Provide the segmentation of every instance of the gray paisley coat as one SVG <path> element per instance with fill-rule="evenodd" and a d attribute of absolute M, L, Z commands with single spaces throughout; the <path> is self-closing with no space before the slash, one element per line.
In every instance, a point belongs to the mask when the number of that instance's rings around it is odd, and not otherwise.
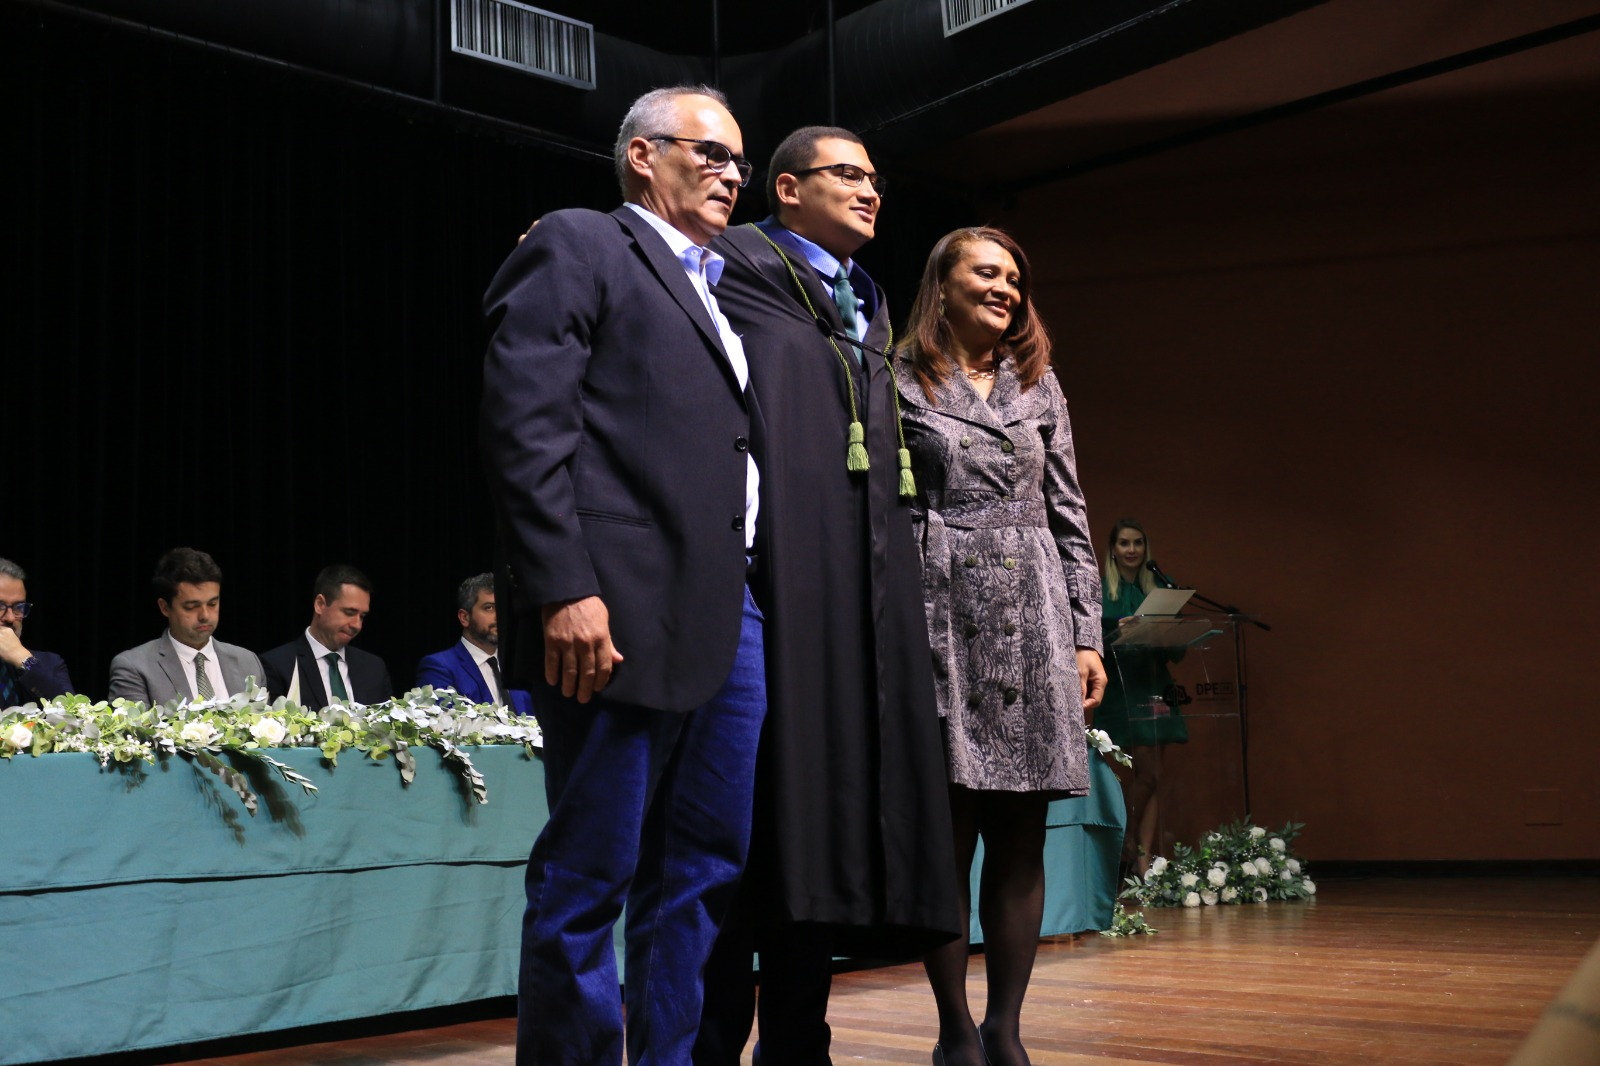
<path fill-rule="evenodd" d="M 920 496 L 912 519 L 923 553 L 924 591 L 940 715 L 945 719 L 950 781 L 973 789 L 1082 795 L 1088 792 L 1087 750 L 1076 647 L 1101 648 L 1100 581 L 1078 478 L 1065 398 L 1052 370 L 1024 393 L 1009 355 L 999 365 L 993 390 L 986 402 L 962 373 L 952 373 L 930 403 L 905 360 L 897 367 L 905 428 Z"/>

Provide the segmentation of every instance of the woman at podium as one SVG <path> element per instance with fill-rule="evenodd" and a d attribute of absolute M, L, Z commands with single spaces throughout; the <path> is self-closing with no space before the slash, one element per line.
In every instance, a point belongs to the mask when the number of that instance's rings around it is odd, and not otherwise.
<path fill-rule="evenodd" d="M 1050 340 L 1030 301 L 1029 264 L 1015 240 L 1001 230 L 973 227 L 948 234 L 932 250 L 910 316 L 905 347 L 896 367 L 906 443 L 912 457 L 918 495 L 912 519 L 920 541 L 939 710 L 944 728 L 958 871 L 970 871 L 979 837 L 985 842 L 979 907 L 987 957 L 988 999 L 982 1025 L 975 1027 L 965 994 L 968 946 L 963 939 L 933 952 L 924 962 L 939 1010 L 939 1042 L 932 1055 L 936 1066 L 1027 1063 L 1020 1037 L 1020 1011 L 1036 952 L 1044 899 L 1043 851 L 1049 800 L 1086 794 L 1090 783 L 1083 720 L 1103 692 L 1098 572 L 1077 476 L 1066 402 L 1050 364 Z M 960 880 L 965 911 L 971 907 L 965 875 Z"/>
<path fill-rule="evenodd" d="M 1095 723 L 1132 757 L 1132 770 L 1115 767 L 1123 786 L 1129 823 L 1123 859 L 1142 876 L 1154 856 L 1162 797 L 1161 746 L 1188 741 L 1188 731 L 1167 665 L 1172 653 L 1164 650 L 1113 646 L 1118 630 L 1137 613 L 1148 592 L 1156 587 L 1155 577 L 1146 565 L 1152 554 L 1148 536 L 1140 521 L 1124 517 L 1113 526 L 1105 555 L 1103 589 L 1103 617 L 1108 679 L 1106 694 Z"/>

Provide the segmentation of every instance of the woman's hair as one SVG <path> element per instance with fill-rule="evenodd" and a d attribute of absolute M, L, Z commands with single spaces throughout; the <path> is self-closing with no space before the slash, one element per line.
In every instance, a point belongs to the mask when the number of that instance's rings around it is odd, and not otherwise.
<path fill-rule="evenodd" d="M 1149 537 L 1141 523 L 1134 518 L 1120 518 L 1113 526 L 1107 541 L 1107 549 L 1104 566 L 1104 587 L 1106 600 L 1115 599 L 1120 595 L 1123 580 L 1116 559 L 1115 546 L 1120 533 L 1125 529 L 1137 530 L 1145 539 L 1145 562 L 1152 558 L 1152 551 Z M 1141 567 L 1137 583 L 1139 588 L 1147 594 L 1157 586 L 1154 576 L 1148 568 Z"/>
<path fill-rule="evenodd" d="M 930 252 L 906 328 L 906 354 L 927 398 L 932 402 L 936 386 L 944 381 L 953 368 L 954 358 L 949 352 L 952 338 L 950 326 L 943 313 L 940 287 L 960 260 L 967 245 L 990 241 L 1009 253 L 1018 266 L 1020 299 L 1009 325 L 996 345 L 995 358 L 1012 355 L 1023 391 L 1037 383 L 1050 365 L 1051 340 L 1031 301 L 1031 269 L 1022 248 L 1011 235 L 995 227 L 967 227 L 945 234 Z"/>

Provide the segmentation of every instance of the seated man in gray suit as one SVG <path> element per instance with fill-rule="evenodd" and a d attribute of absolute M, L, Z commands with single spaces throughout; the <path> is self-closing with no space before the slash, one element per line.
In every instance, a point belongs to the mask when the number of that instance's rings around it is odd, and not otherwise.
<path fill-rule="evenodd" d="M 158 607 L 169 625 L 165 635 L 120 654 L 111 663 L 110 696 L 154 705 L 177 699 L 209 700 L 223 698 L 244 691 L 247 676 L 264 685 L 264 670 L 257 656 L 249 650 L 212 639 L 220 617 L 221 569 L 208 553 L 187 547 L 170 549 L 158 562 L 153 580 Z"/>

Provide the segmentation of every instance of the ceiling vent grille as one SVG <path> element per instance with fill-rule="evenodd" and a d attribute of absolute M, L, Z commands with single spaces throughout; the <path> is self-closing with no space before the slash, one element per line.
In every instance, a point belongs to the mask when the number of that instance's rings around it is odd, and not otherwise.
<path fill-rule="evenodd" d="M 589 89 L 595 88 L 594 37 L 592 24 L 577 21 L 511 0 L 451 0 L 452 51 L 517 69 L 561 83 Z"/>
<path fill-rule="evenodd" d="M 944 35 L 948 37 L 979 23 L 1029 2 L 1029 0 L 942 0 Z"/>

